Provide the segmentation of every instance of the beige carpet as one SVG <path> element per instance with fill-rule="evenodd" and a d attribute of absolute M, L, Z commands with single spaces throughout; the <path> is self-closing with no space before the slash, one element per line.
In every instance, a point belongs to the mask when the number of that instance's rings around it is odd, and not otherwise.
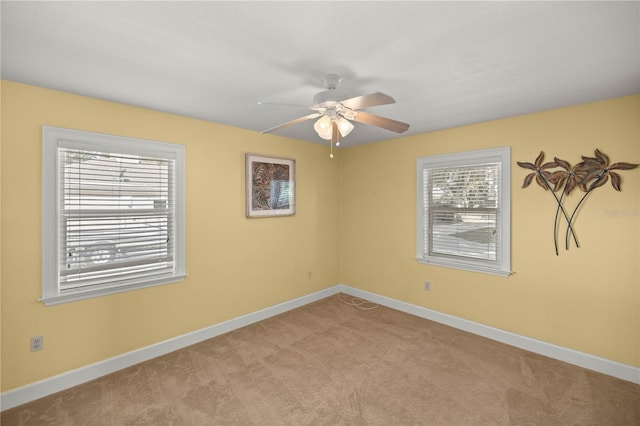
<path fill-rule="evenodd" d="M 85 384 L 4 412 L 1 416 L 2 425 L 362 425 L 565 425 L 580 424 L 603 425 L 640 425 L 640 386 L 553 360 L 387 308 L 361 310 L 343 303 L 335 296 L 109 375 Z"/>

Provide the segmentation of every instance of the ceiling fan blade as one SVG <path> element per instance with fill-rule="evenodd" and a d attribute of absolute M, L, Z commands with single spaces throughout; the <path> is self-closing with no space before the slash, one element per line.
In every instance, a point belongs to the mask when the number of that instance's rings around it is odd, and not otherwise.
<path fill-rule="evenodd" d="M 348 99 L 340 102 L 344 106 L 354 110 L 370 107 L 395 103 L 395 100 L 391 96 L 378 92 L 372 94 L 360 96 Z"/>
<path fill-rule="evenodd" d="M 409 129 L 409 124 L 402 122 L 379 116 L 378 116 L 361 111 L 358 111 L 354 117 L 353 120 L 357 122 L 374 126 L 383 128 L 397 133 L 402 133 Z"/>
<path fill-rule="evenodd" d="M 262 134 L 266 133 L 270 133 L 280 129 L 294 125 L 304 121 L 319 117 L 323 115 L 322 113 L 313 113 L 308 115 L 307 115 L 288 122 L 278 125 L 268 129 L 261 132 Z"/>

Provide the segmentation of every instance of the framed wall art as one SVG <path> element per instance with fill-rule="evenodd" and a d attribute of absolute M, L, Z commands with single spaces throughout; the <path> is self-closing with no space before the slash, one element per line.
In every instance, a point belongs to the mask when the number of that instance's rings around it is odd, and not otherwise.
<path fill-rule="evenodd" d="M 295 159 L 271 157 L 253 154 L 246 154 L 246 216 L 250 218 L 257 217 L 289 216 L 295 214 Z"/>

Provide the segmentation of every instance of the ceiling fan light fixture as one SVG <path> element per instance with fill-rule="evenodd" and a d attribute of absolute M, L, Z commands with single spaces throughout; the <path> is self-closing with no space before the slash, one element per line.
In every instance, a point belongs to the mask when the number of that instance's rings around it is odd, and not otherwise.
<path fill-rule="evenodd" d="M 320 137 L 326 140 L 331 140 L 332 137 L 333 121 L 329 116 L 325 115 L 317 120 L 314 125 L 314 129 Z"/>
<path fill-rule="evenodd" d="M 318 133 L 319 136 L 323 139 L 327 140 L 331 140 L 332 136 L 332 134 L 331 130 L 327 130 L 329 131 L 322 133 Z"/>
<path fill-rule="evenodd" d="M 342 137 L 346 137 L 354 128 L 354 125 L 348 120 L 344 118 L 340 117 L 337 121 L 338 128 Z"/>
<path fill-rule="evenodd" d="M 326 115 L 324 115 L 314 123 L 314 130 L 320 135 L 324 134 L 328 132 L 330 135 L 331 131 L 332 125 L 331 126 L 332 121 L 330 117 Z"/>

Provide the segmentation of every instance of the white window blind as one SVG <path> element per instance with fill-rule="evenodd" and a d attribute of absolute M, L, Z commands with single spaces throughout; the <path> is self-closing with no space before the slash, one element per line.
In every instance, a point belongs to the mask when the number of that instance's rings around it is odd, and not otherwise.
<path fill-rule="evenodd" d="M 184 204 L 184 149 L 182 145 L 48 127 L 43 128 L 43 238 L 42 301 L 49 305 L 178 281 L 185 277 Z"/>
<path fill-rule="evenodd" d="M 510 267 L 509 155 L 508 148 L 429 157 L 418 159 L 418 218 L 417 257 L 421 262 L 463 269 L 508 275 Z"/>
<path fill-rule="evenodd" d="M 160 276 L 174 273 L 175 192 L 173 183 L 174 179 L 175 160 L 169 159 L 61 148 L 59 152 L 60 176 L 60 270 L 60 286 L 61 290 L 153 276 Z"/>

